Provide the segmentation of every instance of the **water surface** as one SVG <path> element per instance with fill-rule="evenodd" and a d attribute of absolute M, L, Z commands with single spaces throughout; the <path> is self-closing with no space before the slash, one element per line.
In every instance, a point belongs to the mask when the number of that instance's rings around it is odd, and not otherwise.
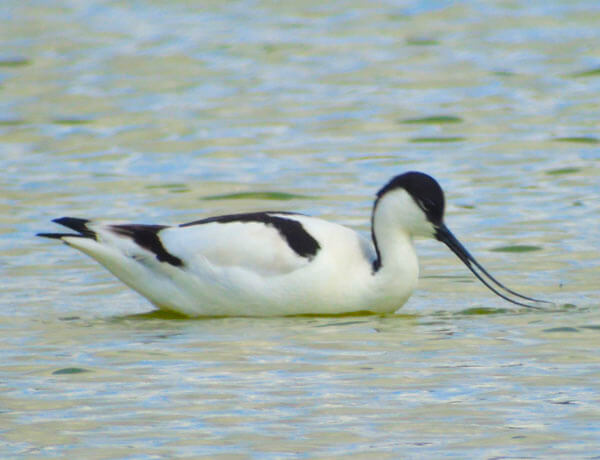
<path fill-rule="evenodd" d="M 0 238 L 2 293 L 0 300 L 0 456 L 8 458 L 491 458 L 596 458 L 600 444 L 599 350 L 600 182 L 598 121 L 600 10 L 596 2 L 388 2 L 383 4 L 303 2 L 149 2 L 98 1 L 22 2 L 9 0 L 0 14 Z M 84 256 L 64 246 L 33 237 L 36 232 L 53 230 L 49 220 L 65 215 L 174 224 L 218 213 L 264 209 L 296 210 L 331 219 L 367 232 L 373 195 L 392 175 L 414 169 L 435 175 L 447 192 L 447 224 L 488 269 L 516 290 L 556 301 L 557 306 L 544 311 L 524 311 L 502 301 L 481 287 L 451 253 L 436 242 L 418 242 L 422 273 L 418 290 L 398 314 L 382 316 L 184 319 L 145 314 L 153 308 Z"/>

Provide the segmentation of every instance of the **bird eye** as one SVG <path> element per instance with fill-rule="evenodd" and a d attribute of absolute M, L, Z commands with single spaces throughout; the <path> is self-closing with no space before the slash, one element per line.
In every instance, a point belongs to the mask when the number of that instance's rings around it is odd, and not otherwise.
<path fill-rule="evenodd" d="M 422 210 L 427 211 L 431 210 L 434 206 L 434 204 L 432 200 L 428 199 L 421 199 L 417 201 Z"/>

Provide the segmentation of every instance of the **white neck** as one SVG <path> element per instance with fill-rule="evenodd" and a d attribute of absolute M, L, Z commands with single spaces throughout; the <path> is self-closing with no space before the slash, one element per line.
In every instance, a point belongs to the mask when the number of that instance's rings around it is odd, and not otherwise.
<path fill-rule="evenodd" d="M 375 268 L 378 274 L 416 282 L 419 270 L 418 261 L 413 242 L 413 237 L 409 230 L 403 224 L 402 219 L 407 217 L 407 209 L 410 215 L 410 208 L 413 204 L 412 199 L 409 195 L 402 191 L 389 197 L 385 196 L 377 202 L 373 211 L 372 222 L 372 234 L 378 257 Z"/>

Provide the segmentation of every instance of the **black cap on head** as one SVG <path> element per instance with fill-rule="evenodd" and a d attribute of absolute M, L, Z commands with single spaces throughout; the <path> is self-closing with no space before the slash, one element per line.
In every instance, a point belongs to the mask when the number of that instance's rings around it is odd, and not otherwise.
<path fill-rule="evenodd" d="M 425 214 L 428 220 L 433 224 L 437 226 L 441 225 L 443 219 L 445 204 L 444 194 L 440 186 L 435 179 L 424 173 L 412 171 L 396 176 L 377 193 L 377 199 L 379 199 L 387 193 L 396 189 L 401 188 L 411 195 L 414 201 Z"/>

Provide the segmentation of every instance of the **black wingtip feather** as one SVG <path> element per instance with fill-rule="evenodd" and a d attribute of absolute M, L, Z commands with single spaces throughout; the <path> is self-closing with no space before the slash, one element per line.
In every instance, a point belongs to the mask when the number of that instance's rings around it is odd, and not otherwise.
<path fill-rule="evenodd" d="M 57 223 L 78 232 L 83 233 L 89 230 L 86 225 L 90 221 L 87 219 L 78 218 L 70 217 L 62 217 L 53 220 L 53 222 Z"/>
<path fill-rule="evenodd" d="M 88 219 L 84 219 L 71 217 L 63 217 L 55 219 L 52 221 L 78 232 L 77 234 L 61 233 L 38 233 L 37 236 L 55 239 L 61 239 L 64 237 L 80 237 L 96 239 L 96 233 L 88 228 L 87 225 L 90 221 Z"/>
<path fill-rule="evenodd" d="M 36 236 L 41 237 L 55 239 L 62 239 L 62 237 L 69 236 L 82 236 L 80 235 L 75 234 L 59 233 L 37 233 Z"/>

